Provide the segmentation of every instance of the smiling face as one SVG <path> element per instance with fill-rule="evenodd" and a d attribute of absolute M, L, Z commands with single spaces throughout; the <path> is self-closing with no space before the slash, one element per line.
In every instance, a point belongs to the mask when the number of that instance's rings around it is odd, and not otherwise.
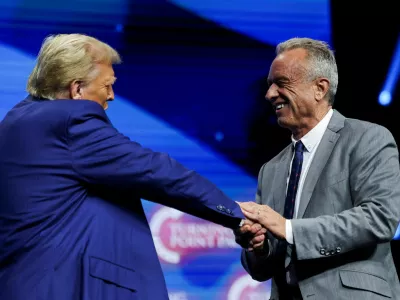
<path fill-rule="evenodd" d="M 268 78 L 269 89 L 266 94 L 266 99 L 270 101 L 276 113 L 279 125 L 286 128 L 290 129 L 296 139 L 300 138 L 313 128 L 323 117 L 329 109 L 329 105 L 327 101 L 320 101 L 325 97 L 329 83 L 323 78 L 318 78 L 314 80 L 310 80 L 307 74 L 308 61 L 307 60 L 307 51 L 300 48 L 286 51 L 278 55 L 274 60 L 271 66 Z"/>

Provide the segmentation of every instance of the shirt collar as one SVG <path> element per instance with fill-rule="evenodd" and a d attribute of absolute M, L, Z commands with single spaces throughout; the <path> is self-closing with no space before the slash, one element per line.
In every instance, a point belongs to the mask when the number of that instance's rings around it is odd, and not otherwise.
<path fill-rule="evenodd" d="M 314 148 L 318 145 L 322 138 L 327 128 L 331 118 L 333 114 L 333 109 L 330 109 L 328 112 L 320 122 L 305 135 L 300 139 L 308 152 L 312 152 Z M 291 137 L 293 145 L 297 142 L 292 135 L 292 137 Z"/>

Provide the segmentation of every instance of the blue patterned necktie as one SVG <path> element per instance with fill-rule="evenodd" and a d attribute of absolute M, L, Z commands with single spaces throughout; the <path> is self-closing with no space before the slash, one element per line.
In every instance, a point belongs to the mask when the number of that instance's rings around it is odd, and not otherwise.
<path fill-rule="evenodd" d="M 298 141 L 295 145 L 294 150 L 294 157 L 292 163 L 291 171 L 288 185 L 287 190 L 284 212 L 284 217 L 287 219 L 292 219 L 294 214 L 295 202 L 298 185 L 301 172 L 302 171 L 303 155 L 305 148 L 302 142 Z M 295 258 L 296 254 L 293 250 L 293 246 L 286 243 L 284 244 L 286 251 L 285 263 L 286 277 L 286 282 L 291 286 L 295 286 L 297 283 L 296 273 L 294 269 L 292 262 Z"/>
<path fill-rule="evenodd" d="M 294 150 L 295 152 L 292 164 L 290 176 L 287 191 L 285 203 L 284 214 L 285 219 L 292 219 L 293 217 L 295 204 L 296 194 L 298 187 L 299 180 L 302 168 L 303 158 L 303 153 L 305 148 L 302 142 L 298 141 L 295 145 Z"/>

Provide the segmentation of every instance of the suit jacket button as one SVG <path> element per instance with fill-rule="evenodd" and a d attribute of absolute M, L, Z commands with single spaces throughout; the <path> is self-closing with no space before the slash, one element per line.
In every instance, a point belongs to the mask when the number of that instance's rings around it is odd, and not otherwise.
<path fill-rule="evenodd" d="M 323 255 L 327 254 L 326 253 L 324 248 L 321 248 L 320 250 L 320 254 Z"/>
<path fill-rule="evenodd" d="M 341 247 L 337 247 L 336 249 L 336 253 L 340 253 L 341 251 Z"/>
<path fill-rule="evenodd" d="M 216 209 L 222 211 L 223 209 L 222 205 L 219 205 L 215 208 L 218 208 Z"/>
<path fill-rule="evenodd" d="M 233 215 L 232 214 L 232 210 L 228 209 L 226 209 L 226 213 Z"/>

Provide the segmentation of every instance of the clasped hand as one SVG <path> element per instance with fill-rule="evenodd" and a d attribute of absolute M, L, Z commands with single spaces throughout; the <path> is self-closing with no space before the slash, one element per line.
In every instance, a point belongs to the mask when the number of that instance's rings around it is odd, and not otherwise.
<path fill-rule="evenodd" d="M 246 218 L 243 225 L 235 231 L 236 242 L 249 251 L 261 252 L 264 250 L 265 234 L 268 231 L 276 237 L 280 239 L 286 239 L 286 219 L 267 205 L 263 205 L 252 202 L 237 202 Z"/>

